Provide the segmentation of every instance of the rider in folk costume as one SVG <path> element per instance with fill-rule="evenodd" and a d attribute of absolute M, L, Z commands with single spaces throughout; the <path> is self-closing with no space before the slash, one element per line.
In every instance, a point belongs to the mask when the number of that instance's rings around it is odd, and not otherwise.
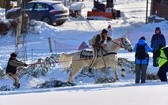
<path fill-rule="evenodd" d="M 103 29 L 101 33 L 102 34 L 98 34 L 94 36 L 90 41 L 89 39 L 89 43 L 92 47 L 93 51 L 93 57 L 90 65 L 89 66 L 89 72 L 90 70 L 90 69 L 94 63 L 96 59 L 98 56 L 98 55 L 101 56 L 103 60 L 103 53 L 102 55 L 103 51 L 107 52 L 104 50 L 104 47 L 108 46 L 105 44 L 105 41 L 107 41 L 107 42 L 112 40 L 111 37 L 108 36 L 108 31 L 105 29 Z M 100 55 L 99 54 L 100 52 Z"/>

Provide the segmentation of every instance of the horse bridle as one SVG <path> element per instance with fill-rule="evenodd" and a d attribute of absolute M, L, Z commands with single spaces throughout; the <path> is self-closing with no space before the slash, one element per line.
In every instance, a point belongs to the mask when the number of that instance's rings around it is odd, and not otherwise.
<path fill-rule="evenodd" d="M 120 42 L 122 43 L 118 43 L 112 40 L 112 42 L 116 44 L 117 45 L 118 45 L 122 48 L 128 49 L 127 48 L 131 45 L 128 45 L 123 42 L 123 38 L 120 38 Z"/>
<path fill-rule="evenodd" d="M 123 44 L 124 46 L 123 39 L 124 38 L 119 38 L 121 39 L 121 43 L 117 43 L 117 42 L 112 40 L 110 41 L 117 45 L 121 47 L 122 48 L 124 48 Z"/>
<path fill-rule="evenodd" d="M 121 48 L 125 48 L 126 49 L 132 45 L 128 45 L 124 43 L 123 38 L 121 38 L 121 45 L 120 43 Z"/>

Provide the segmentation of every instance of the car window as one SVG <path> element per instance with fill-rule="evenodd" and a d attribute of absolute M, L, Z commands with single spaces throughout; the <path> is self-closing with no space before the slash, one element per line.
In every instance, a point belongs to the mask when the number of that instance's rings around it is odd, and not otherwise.
<path fill-rule="evenodd" d="M 60 3 L 59 4 L 57 3 L 53 4 L 52 5 L 55 10 L 63 10 L 64 9 L 64 5 Z"/>
<path fill-rule="evenodd" d="M 49 10 L 49 9 L 48 5 L 41 3 L 39 3 L 35 5 L 34 10 Z"/>
<path fill-rule="evenodd" d="M 28 3 L 25 7 L 26 10 L 32 10 L 33 9 L 33 5 L 35 4 L 31 3 L 29 5 Z"/>

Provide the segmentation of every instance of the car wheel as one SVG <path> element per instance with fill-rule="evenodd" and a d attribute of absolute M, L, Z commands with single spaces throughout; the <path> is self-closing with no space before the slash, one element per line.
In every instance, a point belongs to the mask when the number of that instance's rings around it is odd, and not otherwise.
<path fill-rule="evenodd" d="M 51 24 L 51 19 L 48 17 L 44 17 L 43 16 L 42 21 L 48 23 L 46 24 Z"/>
<path fill-rule="evenodd" d="M 55 24 L 59 25 L 58 26 L 63 24 L 65 22 L 59 22 Z"/>

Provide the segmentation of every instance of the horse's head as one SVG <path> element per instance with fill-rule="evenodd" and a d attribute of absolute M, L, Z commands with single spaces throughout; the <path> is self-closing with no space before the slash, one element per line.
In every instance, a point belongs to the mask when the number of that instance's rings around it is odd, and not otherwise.
<path fill-rule="evenodd" d="M 126 36 L 123 36 L 121 39 L 121 41 L 120 46 L 126 50 L 129 50 L 127 51 L 132 52 L 132 49 L 130 41 Z"/>
<path fill-rule="evenodd" d="M 115 39 L 113 39 L 113 40 L 108 42 L 107 45 L 107 49 L 111 50 L 112 51 L 117 51 L 121 48 L 125 48 L 123 49 L 130 51 L 128 52 L 132 52 L 132 49 L 131 44 L 129 40 L 126 36 L 123 36 L 123 37 Z"/>

